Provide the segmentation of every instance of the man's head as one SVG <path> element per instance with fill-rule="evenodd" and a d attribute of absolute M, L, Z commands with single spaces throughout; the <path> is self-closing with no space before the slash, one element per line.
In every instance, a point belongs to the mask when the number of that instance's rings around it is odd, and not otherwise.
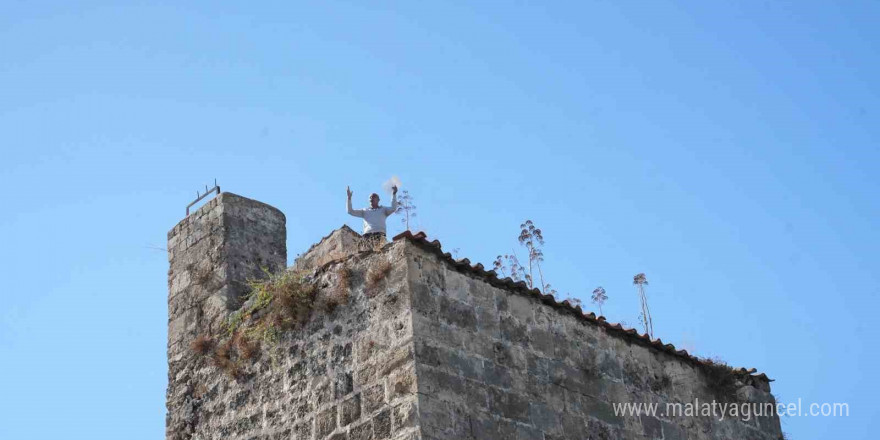
<path fill-rule="evenodd" d="M 378 208 L 380 199 L 378 194 L 373 192 L 370 196 L 370 205 L 372 209 Z"/>

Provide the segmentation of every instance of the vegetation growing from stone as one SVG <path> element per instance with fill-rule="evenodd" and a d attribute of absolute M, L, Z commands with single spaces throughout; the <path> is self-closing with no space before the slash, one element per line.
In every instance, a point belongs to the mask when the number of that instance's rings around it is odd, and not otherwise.
<path fill-rule="evenodd" d="M 192 351 L 200 355 L 208 354 L 213 348 L 214 343 L 212 338 L 207 335 L 203 334 L 198 336 L 191 342 L 190 347 Z"/>
<path fill-rule="evenodd" d="M 544 243 L 543 231 L 531 220 L 525 220 L 520 226 L 518 241 L 527 250 L 528 258 L 528 264 L 520 263 L 515 251 L 510 254 L 498 255 L 493 262 L 493 270 L 502 278 L 509 277 L 514 281 L 525 281 L 529 288 L 538 288 L 542 293 L 557 296 L 557 291 L 544 279 L 542 265 L 544 261 L 543 247 Z M 633 284 L 636 285 L 640 301 L 640 308 L 639 319 L 649 337 L 653 339 L 653 320 L 649 308 L 645 288 L 648 282 L 644 273 L 640 273 L 634 276 Z M 602 307 L 608 298 L 606 290 L 600 286 L 594 289 L 591 296 L 592 302 L 598 306 L 600 316 L 604 315 Z M 582 301 L 566 293 L 565 301 L 574 307 L 581 306 Z M 537 280 L 534 278 L 537 271 Z M 622 325 L 625 321 L 620 321 Z"/>
<path fill-rule="evenodd" d="M 215 344 L 211 336 L 201 335 L 191 343 L 192 350 L 199 355 L 210 355 L 211 362 L 230 376 L 238 380 L 244 378 L 245 362 L 259 358 L 262 346 L 275 347 L 284 332 L 293 330 L 303 325 L 315 310 L 333 311 L 337 307 L 348 302 L 349 297 L 351 270 L 343 266 L 337 270 L 338 281 L 333 289 L 321 295 L 317 286 L 304 271 L 284 271 L 274 274 L 264 269 L 266 278 L 248 281 L 250 292 L 243 306 L 228 318 L 225 335 L 216 335 L 222 342 Z"/>
<path fill-rule="evenodd" d="M 541 229 L 536 227 L 532 220 L 527 220 L 520 225 L 521 231 L 518 239 L 519 243 L 527 249 L 528 255 L 528 272 L 525 277 L 530 288 L 534 287 L 534 269 L 537 269 L 540 281 L 539 289 L 546 294 L 555 294 L 555 290 L 551 289 L 549 284 L 545 284 L 541 263 L 544 261 L 542 248 L 544 244 L 544 241 Z"/>
<path fill-rule="evenodd" d="M 600 286 L 593 290 L 591 298 L 593 303 L 599 307 L 600 316 L 604 316 L 602 309 L 603 304 L 607 301 L 608 297 L 605 290 L 602 286 Z"/>
<path fill-rule="evenodd" d="M 493 267 L 496 273 L 500 275 L 502 279 L 508 276 L 507 272 L 510 271 L 510 278 L 514 281 L 519 281 L 524 273 L 524 270 L 520 264 L 515 254 L 507 254 L 503 255 L 498 255 L 493 263 Z"/>
<path fill-rule="evenodd" d="M 402 190 L 401 194 L 398 198 L 398 207 L 396 212 L 402 213 L 401 221 L 405 226 L 406 230 L 410 230 L 410 220 L 417 216 L 416 207 L 414 204 L 413 198 L 408 190 Z"/>
<path fill-rule="evenodd" d="M 337 279 L 335 286 L 328 294 L 325 303 L 324 301 L 325 309 L 328 313 L 332 313 L 339 305 L 347 303 L 349 299 L 351 284 L 351 270 L 342 264 L 339 269 L 336 271 Z"/>
<path fill-rule="evenodd" d="M 244 375 L 244 370 L 241 357 L 237 353 L 234 348 L 234 338 L 229 338 L 217 346 L 211 354 L 211 360 L 212 364 L 231 377 L 237 380 L 242 379 Z"/>
<path fill-rule="evenodd" d="M 574 297 L 567 293 L 566 298 L 563 302 L 568 302 L 571 307 L 581 307 L 582 305 L 582 301 L 578 298 Z"/>
<path fill-rule="evenodd" d="M 371 266 L 367 273 L 366 280 L 366 285 L 367 291 L 370 296 L 374 295 L 378 286 L 381 282 L 390 272 L 392 268 L 391 263 L 383 259 Z"/>
<path fill-rule="evenodd" d="M 718 358 L 703 358 L 701 365 L 706 377 L 708 386 L 710 390 L 719 401 L 728 402 L 736 401 L 736 394 L 738 387 L 735 370 L 722 360 Z"/>
<path fill-rule="evenodd" d="M 653 340 L 653 322 L 649 308 L 644 286 L 648 285 L 648 282 L 644 273 L 638 273 L 633 278 L 633 285 L 636 285 L 640 301 L 641 311 L 639 317 L 640 322 L 643 324 L 646 334 Z"/>
<path fill-rule="evenodd" d="M 284 271 L 274 274 L 264 269 L 265 278 L 247 281 L 250 291 L 241 308 L 228 317 L 224 334 L 218 335 L 200 335 L 191 342 L 190 347 L 195 354 L 209 357 L 212 364 L 236 380 L 245 379 L 246 362 L 260 358 L 262 347 L 272 348 L 276 346 L 285 332 L 294 330 L 305 324 L 314 311 L 331 313 L 338 307 L 349 302 L 352 271 L 342 263 L 335 273 L 336 281 L 330 290 L 320 291 L 314 281 L 309 278 L 307 271 Z M 391 263 L 383 259 L 371 265 L 366 276 L 367 293 L 375 292 L 392 269 Z"/>
<path fill-rule="evenodd" d="M 308 280 L 305 272 L 284 271 L 274 275 L 266 271 L 267 278 L 260 280 L 252 280 L 248 282 L 251 292 L 250 297 L 246 303 L 246 308 L 241 311 L 243 319 L 248 320 L 246 333 L 268 340 L 276 339 L 278 332 L 295 328 L 306 321 L 314 308 L 318 292 L 317 286 Z M 230 328 L 230 333 L 235 329 Z"/>
<path fill-rule="evenodd" d="M 528 265 L 521 264 L 515 251 L 510 254 L 498 255 L 493 263 L 493 267 L 496 273 L 500 274 L 502 278 L 509 275 L 513 281 L 525 281 L 529 288 L 537 288 L 545 294 L 556 295 L 557 291 L 552 288 L 550 284 L 545 282 L 541 265 L 544 260 L 543 248 L 544 242 L 542 230 L 536 227 L 532 220 L 526 220 L 520 226 L 520 232 L 517 238 L 518 242 L 527 249 Z M 569 298 L 570 302 L 574 303 L 574 298 Z M 537 270 L 537 281 L 534 275 Z"/>

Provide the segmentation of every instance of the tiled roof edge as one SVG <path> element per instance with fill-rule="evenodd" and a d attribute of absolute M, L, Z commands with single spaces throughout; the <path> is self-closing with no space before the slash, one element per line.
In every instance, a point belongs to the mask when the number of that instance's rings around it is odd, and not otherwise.
<path fill-rule="evenodd" d="M 393 237 L 392 242 L 404 239 L 429 250 L 441 257 L 458 271 L 479 276 L 494 286 L 504 288 L 523 295 L 533 297 L 563 312 L 569 313 L 591 324 L 604 329 L 610 333 L 632 341 L 641 345 L 653 348 L 676 356 L 694 364 L 707 367 L 715 364 L 690 354 L 685 350 L 679 350 L 672 344 L 664 344 L 660 338 L 652 340 L 647 334 L 639 334 L 637 330 L 624 328 L 620 323 L 608 323 L 603 315 L 598 317 L 592 312 L 586 314 L 580 306 L 573 306 L 567 301 L 558 302 L 552 295 L 544 294 L 537 288 L 529 288 L 524 281 L 514 281 L 509 277 L 500 280 L 494 270 L 486 271 L 481 263 L 472 266 L 467 258 L 455 260 L 450 253 L 443 253 L 441 244 L 438 240 L 428 241 L 425 232 L 419 232 L 414 234 L 410 231 L 405 231 Z M 756 369 L 737 368 L 732 370 L 735 374 L 753 379 L 763 380 L 769 383 L 774 381 L 763 373 L 755 375 Z"/>

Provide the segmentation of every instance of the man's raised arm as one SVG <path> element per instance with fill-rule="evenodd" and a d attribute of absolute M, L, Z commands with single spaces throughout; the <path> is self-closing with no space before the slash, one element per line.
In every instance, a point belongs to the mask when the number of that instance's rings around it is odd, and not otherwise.
<path fill-rule="evenodd" d="M 386 217 L 391 215 L 396 212 L 396 211 L 398 207 L 397 194 L 397 190 L 398 190 L 396 186 L 392 186 L 393 193 L 392 198 L 392 202 L 390 207 L 386 209 Z"/>
<path fill-rule="evenodd" d="M 352 209 L 352 201 L 351 203 L 352 192 L 348 186 L 347 189 L 347 204 L 346 202 L 347 213 L 350 215 L 363 218 L 363 210 L 358 210 Z"/>

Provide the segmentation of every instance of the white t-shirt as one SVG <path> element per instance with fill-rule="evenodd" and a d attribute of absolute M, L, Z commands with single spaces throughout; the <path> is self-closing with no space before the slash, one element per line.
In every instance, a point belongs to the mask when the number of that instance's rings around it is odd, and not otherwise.
<path fill-rule="evenodd" d="M 350 215 L 363 218 L 363 234 L 374 232 L 386 232 L 386 218 L 392 214 L 397 210 L 398 204 L 396 194 L 393 194 L 391 206 L 387 207 L 380 205 L 376 208 L 369 208 L 356 210 L 352 209 L 351 200 L 347 198 L 347 211 Z"/>

